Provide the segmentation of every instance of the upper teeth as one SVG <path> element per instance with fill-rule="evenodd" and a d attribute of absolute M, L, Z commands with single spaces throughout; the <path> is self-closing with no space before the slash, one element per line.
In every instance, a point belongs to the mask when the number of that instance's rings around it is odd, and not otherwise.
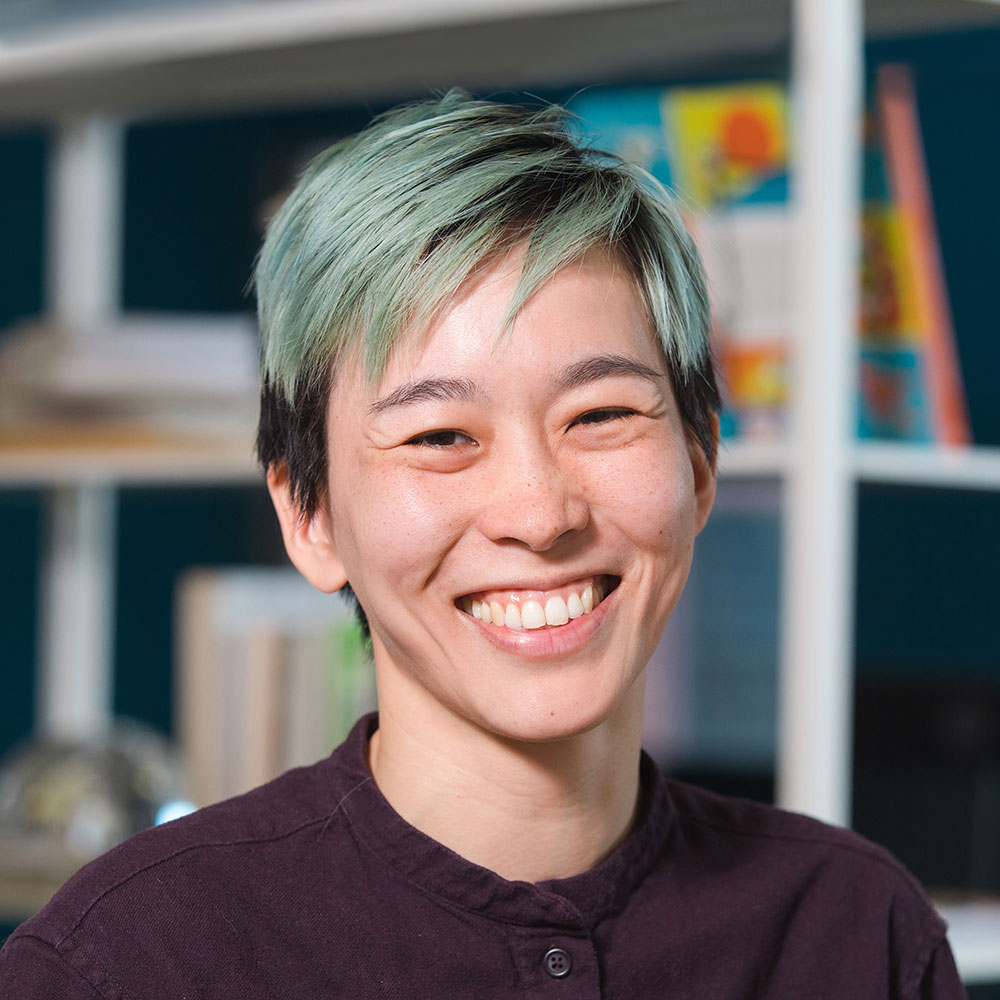
<path fill-rule="evenodd" d="M 462 610 L 479 620 L 517 630 L 541 628 L 546 625 L 559 626 L 590 612 L 606 596 L 600 583 L 586 585 L 580 592 L 572 591 L 565 597 L 554 595 L 545 600 L 544 606 L 539 601 L 529 600 L 519 603 L 511 601 L 503 604 L 496 600 L 489 601 L 467 598 L 462 601 Z"/>

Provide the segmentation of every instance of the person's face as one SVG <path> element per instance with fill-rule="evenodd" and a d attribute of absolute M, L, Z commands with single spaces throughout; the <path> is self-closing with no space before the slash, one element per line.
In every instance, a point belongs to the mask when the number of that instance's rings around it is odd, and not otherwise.
<path fill-rule="evenodd" d="M 331 591 L 349 579 L 370 621 L 381 700 L 403 710 L 441 709 L 454 719 L 507 738 L 550 741 L 598 726 L 629 699 L 682 591 L 696 535 L 709 515 L 715 480 L 697 446 L 688 442 L 639 290 L 625 268 L 594 252 L 556 275 L 524 306 L 507 338 L 496 339 L 519 274 L 519 259 L 483 268 L 432 323 L 426 333 L 396 350 L 378 387 L 368 389 L 359 365 L 342 368 L 334 383 L 328 413 L 329 472 L 327 505 L 313 520 L 296 526 L 280 482 L 272 483 L 291 558 L 314 584 Z"/>

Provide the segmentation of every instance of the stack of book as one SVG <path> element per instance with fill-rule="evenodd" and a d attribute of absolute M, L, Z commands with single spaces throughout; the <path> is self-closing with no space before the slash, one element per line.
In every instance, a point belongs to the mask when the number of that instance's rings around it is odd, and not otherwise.
<path fill-rule="evenodd" d="M 258 337 L 251 316 L 219 316 L 123 314 L 97 326 L 71 326 L 53 319 L 30 323 L 8 333 L 0 346 L 0 450 L 79 445 L 154 447 L 163 442 L 233 441 L 249 451 L 248 429 L 254 425 L 258 396 Z"/>
<path fill-rule="evenodd" d="M 295 766 L 311 763 L 329 753 L 344 737 L 358 716 L 375 707 L 374 670 L 355 615 L 340 597 L 316 591 L 293 569 L 257 567 L 253 568 L 191 570 L 180 582 L 177 594 L 179 727 L 182 757 L 192 799 L 199 807 L 246 791 Z"/>

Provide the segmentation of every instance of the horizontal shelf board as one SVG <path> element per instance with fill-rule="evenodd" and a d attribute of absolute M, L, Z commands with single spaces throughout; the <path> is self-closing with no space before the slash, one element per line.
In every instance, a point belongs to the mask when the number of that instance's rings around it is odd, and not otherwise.
<path fill-rule="evenodd" d="M 967 984 L 995 982 L 1000 982 L 1000 902 L 939 904 L 937 908 L 949 925 L 949 939 L 961 977 Z"/>
<path fill-rule="evenodd" d="M 6 40 L 0 65 L 0 120 L 55 117 L 95 110 L 130 114 L 323 102 L 417 94 L 458 84 L 478 89 L 557 86 L 688 72 L 705 63 L 743 55 L 752 58 L 787 50 L 790 34 L 790 0 L 507 0 L 501 16 L 492 0 L 288 0 L 282 3 L 231 3 L 127 16 Z M 870 35 L 1000 24 L 1000 8 L 976 0 L 870 0 L 865 9 Z"/>
<path fill-rule="evenodd" d="M 263 479 L 253 457 L 252 444 L 249 440 L 190 442 L 154 439 L 108 441 L 81 435 L 78 441 L 10 446 L 0 431 L 0 485 L 10 487 L 30 487 L 88 482 L 153 483 L 235 481 L 255 482 Z M 719 477 L 727 479 L 780 479 L 787 465 L 788 450 L 781 442 L 760 442 L 724 441 L 719 449 Z"/>
<path fill-rule="evenodd" d="M 238 483 L 261 482 L 263 478 L 253 459 L 252 446 L 248 440 L 191 442 L 171 441 L 136 443 L 82 442 L 70 444 L 65 443 L 28 449 L 4 447 L 0 437 L 0 485 L 8 487 L 43 487 L 92 482 L 107 482 L 123 484 Z"/>
<path fill-rule="evenodd" d="M 0 117 L 43 117 L 93 109 L 144 114 L 180 110 L 275 106 L 425 94 L 459 84 L 474 89 L 530 88 L 595 82 L 673 65 L 678 59 L 691 66 L 717 52 L 772 51 L 787 42 L 787 18 L 765 16 L 787 8 L 787 0 L 759 0 L 742 11 L 730 0 L 694 4 L 672 0 L 512 0 L 500 10 L 488 0 L 337 0 L 294 0 L 280 4 L 232 4 L 223 8 L 121 20 L 9 47 L 0 63 Z M 733 15 L 721 20 L 710 16 L 720 3 Z"/>
<path fill-rule="evenodd" d="M 494 0 L 336 0 L 287 0 L 281 4 L 212 0 L 195 7 L 185 4 L 174 10 L 167 6 L 76 21 L 65 26 L 24 32 L 21 40 L 14 34 L 4 66 L 0 66 L 0 80 L 45 76 L 93 69 L 109 57 L 115 57 L 118 66 L 151 64 L 174 59 L 223 55 L 226 51 L 246 53 L 265 48 L 306 45 L 321 39 L 347 39 L 499 20 Z M 505 0 L 503 20 L 515 20 L 529 15 L 568 13 L 581 14 L 589 10 L 672 4 L 679 0 Z"/>
<path fill-rule="evenodd" d="M 854 465 L 857 478 L 863 482 L 980 490 L 1000 491 L 1000 448 L 990 447 L 955 448 L 933 447 L 918 444 L 865 442 L 857 446 L 854 455 Z"/>
<path fill-rule="evenodd" d="M 55 441 L 39 445 L 11 447 L 0 432 L 0 485 L 9 487 L 54 485 L 92 481 L 131 483 L 222 482 L 256 482 L 263 478 L 254 461 L 252 442 L 247 439 L 204 441 L 149 437 L 108 441 L 83 435 L 76 441 Z M 859 482 L 947 488 L 1000 491 L 1000 448 L 942 449 L 909 443 L 860 443 L 852 453 L 854 472 Z M 792 457 L 788 446 L 780 441 L 743 441 L 729 439 L 720 443 L 718 469 L 721 480 L 781 480 L 791 468 Z"/>
<path fill-rule="evenodd" d="M 857 443 L 850 455 L 855 478 L 860 482 L 975 490 L 1000 491 L 1000 447 L 948 448 L 898 442 L 866 442 Z M 728 440 L 721 443 L 718 462 L 720 478 L 781 478 L 792 468 L 793 457 L 790 448 L 782 442 L 755 442 Z"/>

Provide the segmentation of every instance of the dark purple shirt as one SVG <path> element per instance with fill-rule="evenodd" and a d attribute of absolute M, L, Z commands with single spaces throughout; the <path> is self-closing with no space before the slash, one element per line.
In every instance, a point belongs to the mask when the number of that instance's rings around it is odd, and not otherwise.
<path fill-rule="evenodd" d="M 885 852 L 851 833 L 757 804 L 723 798 L 663 778 L 647 757 L 642 762 L 643 806 L 634 831 L 602 864 L 578 877 L 536 884 L 509 881 L 466 861 L 406 823 L 382 797 L 366 765 L 365 743 L 377 720 L 368 716 L 329 758 L 237 798 L 137 836 L 76 874 L 40 914 L 20 927 L 0 953 L 0 997 L 11 1000 L 133 1000 L 377 998 L 491 1000 L 495 998 L 616 998 L 838 1000 L 964 997 L 940 921 L 913 878 Z"/>

